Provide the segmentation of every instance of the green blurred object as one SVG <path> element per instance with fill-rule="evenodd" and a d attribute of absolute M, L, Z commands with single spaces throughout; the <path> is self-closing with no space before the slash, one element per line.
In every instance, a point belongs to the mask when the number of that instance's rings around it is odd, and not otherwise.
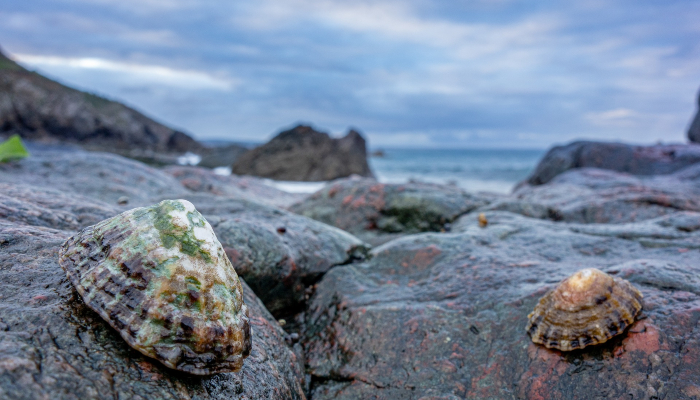
<path fill-rule="evenodd" d="M 29 154 L 22 142 L 19 135 L 15 135 L 11 136 L 7 141 L 0 143 L 0 162 L 6 162 L 12 160 L 16 160 L 28 157 Z"/>

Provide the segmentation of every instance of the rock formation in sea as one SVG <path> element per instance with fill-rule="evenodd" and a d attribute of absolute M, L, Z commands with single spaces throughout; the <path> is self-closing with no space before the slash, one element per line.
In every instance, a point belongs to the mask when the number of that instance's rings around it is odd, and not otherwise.
<path fill-rule="evenodd" d="M 664 145 L 640 146 L 618 143 L 583 141 L 577 141 L 566 145 L 554 147 L 548 151 L 532 173 L 524 182 L 534 185 L 545 184 L 558 175 L 570 169 L 590 167 L 604 169 L 636 175 L 654 175 L 669 174 L 696 163 L 700 162 L 700 145 Z"/>
<path fill-rule="evenodd" d="M 200 144 L 185 133 L 172 129 L 157 122 L 135 110 L 120 103 L 62 85 L 35 72 L 27 70 L 0 53 L 0 135 L 18 134 L 24 138 L 35 141 L 75 143 L 89 148 L 148 158 L 154 153 L 183 153 L 187 151 L 197 152 L 202 148 Z"/>
<path fill-rule="evenodd" d="M 354 174 L 365 177 L 373 176 L 368 164 L 365 139 L 356 131 L 351 129 L 344 137 L 336 139 L 332 138 L 326 133 L 317 131 L 309 126 L 300 125 L 294 128 L 280 133 L 267 143 L 248 152 L 238 157 L 232 166 L 232 173 L 240 175 L 251 175 L 279 180 L 298 181 L 325 181 L 349 176 Z"/>
<path fill-rule="evenodd" d="M 693 120 L 692 121 L 687 133 L 688 138 L 690 142 L 696 143 L 700 143 L 700 93 L 698 96 L 698 109 Z"/>

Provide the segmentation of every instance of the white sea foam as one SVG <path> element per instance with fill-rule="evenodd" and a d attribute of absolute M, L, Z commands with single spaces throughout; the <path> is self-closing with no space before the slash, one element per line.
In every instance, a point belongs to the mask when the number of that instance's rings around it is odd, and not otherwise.
<path fill-rule="evenodd" d="M 280 181 L 265 179 L 264 183 L 268 185 L 289 193 L 313 193 L 323 188 L 328 182 L 308 182 L 286 181 Z"/>
<path fill-rule="evenodd" d="M 201 162 L 202 157 L 196 154 L 190 152 L 186 152 L 185 154 L 178 157 L 176 162 L 180 165 L 191 165 L 193 166 L 199 164 L 199 162 Z"/>
<path fill-rule="evenodd" d="M 213 169 L 214 174 L 224 176 L 228 176 L 232 174 L 232 170 L 231 167 L 221 166 L 222 167 L 217 167 Z"/>

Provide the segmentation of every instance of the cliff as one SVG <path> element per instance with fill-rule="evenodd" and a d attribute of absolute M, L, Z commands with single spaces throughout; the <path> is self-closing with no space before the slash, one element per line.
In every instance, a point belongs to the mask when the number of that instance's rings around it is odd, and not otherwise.
<path fill-rule="evenodd" d="M 134 150 L 160 152 L 175 152 L 196 151 L 200 149 L 201 145 L 185 133 L 172 129 L 153 120 L 139 112 L 120 103 L 62 85 L 35 72 L 29 71 L 8 58 L 0 52 L 0 135 L 18 134 L 24 138 L 34 141 L 75 143 L 93 149 L 122 153 Z"/>

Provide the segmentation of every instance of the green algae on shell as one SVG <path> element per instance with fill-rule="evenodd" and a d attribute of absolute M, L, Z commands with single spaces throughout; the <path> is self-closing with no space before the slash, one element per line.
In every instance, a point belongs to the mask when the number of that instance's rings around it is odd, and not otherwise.
<path fill-rule="evenodd" d="M 626 328 L 634 322 L 637 315 L 642 310 L 642 294 L 629 282 L 620 278 L 615 278 L 595 268 L 580 270 L 563 281 L 554 289 L 545 294 L 540 300 L 533 312 L 528 315 L 529 323 L 526 329 L 534 343 L 541 344 L 548 348 L 553 348 L 563 351 L 570 351 L 605 342 L 616 335 L 623 333 Z"/>
<path fill-rule="evenodd" d="M 150 207 L 133 209 L 84 229 L 64 243 L 59 253 L 59 262 L 85 303 L 116 329 L 130 346 L 147 356 L 157 359 L 168 367 L 197 375 L 238 371 L 251 350 L 251 338 L 247 307 L 243 301 L 242 287 L 237 275 L 210 225 L 191 203 L 185 200 L 166 200 Z"/>

